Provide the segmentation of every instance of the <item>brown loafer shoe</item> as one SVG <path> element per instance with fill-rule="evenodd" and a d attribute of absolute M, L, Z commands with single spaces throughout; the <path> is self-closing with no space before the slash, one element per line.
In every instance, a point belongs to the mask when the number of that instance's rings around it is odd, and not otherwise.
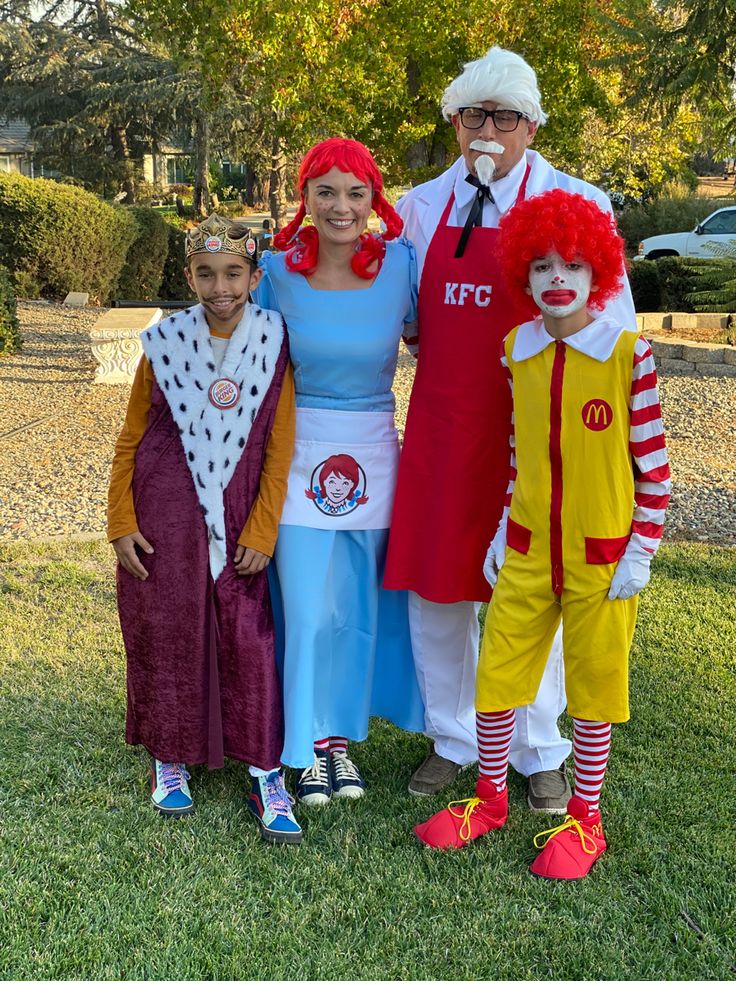
<path fill-rule="evenodd" d="M 528 777 L 528 804 L 530 809 L 535 812 L 550 814 L 566 814 L 568 801 L 573 794 L 566 774 L 566 764 L 564 760 L 558 769 L 538 772 Z"/>
<path fill-rule="evenodd" d="M 432 749 L 412 777 L 408 787 L 409 793 L 418 796 L 429 796 L 440 792 L 452 784 L 462 769 L 462 766 L 439 755 Z"/>

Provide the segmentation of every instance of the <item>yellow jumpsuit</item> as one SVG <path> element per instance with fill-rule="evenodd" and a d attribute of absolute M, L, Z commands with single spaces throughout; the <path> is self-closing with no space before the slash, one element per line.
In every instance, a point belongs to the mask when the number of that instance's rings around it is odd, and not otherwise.
<path fill-rule="evenodd" d="M 513 380 L 517 475 L 508 518 L 506 557 L 488 610 L 477 677 L 476 710 L 500 711 L 534 702 L 560 616 L 563 622 L 563 645 L 569 713 L 576 718 L 606 722 L 628 721 L 628 656 L 635 625 L 638 597 L 611 601 L 607 596 L 615 567 L 629 539 L 634 508 L 634 477 L 629 443 L 632 370 L 637 333 L 622 332 L 609 358 L 602 363 L 557 340 L 526 360 L 512 361 L 516 328 L 505 341 L 506 358 Z"/>

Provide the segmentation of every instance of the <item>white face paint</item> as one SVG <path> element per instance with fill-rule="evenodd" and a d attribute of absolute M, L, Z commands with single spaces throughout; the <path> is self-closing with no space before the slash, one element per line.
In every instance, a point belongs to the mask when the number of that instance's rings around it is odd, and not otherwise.
<path fill-rule="evenodd" d="M 491 184 L 496 168 L 496 163 L 488 154 L 494 153 L 499 155 L 503 154 L 505 148 L 500 144 L 494 141 L 490 141 L 479 139 L 475 139 L 470 144 L 469 149 L 479 151 L 482 155 L 475 160 L 475 169 L 477 178 L 483 185 L 488 186 Z"/>
<path fill-rule="evenodd" d="M 555 318 L 566 317 L 586 307 L 591 290 L 592 278 L 592 268 L 590 264 L 582 260 L 567 262 L 554 252 L 530 262 L 529 283 L 531 295 L 541 311 Z"/>

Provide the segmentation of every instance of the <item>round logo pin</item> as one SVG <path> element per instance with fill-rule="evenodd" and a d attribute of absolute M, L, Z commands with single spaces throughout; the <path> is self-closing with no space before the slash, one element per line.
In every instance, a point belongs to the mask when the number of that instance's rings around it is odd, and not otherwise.
<path fill-rule="evenodd" d="M 236 382 L 227 378 L 221 378 L 214 381 L 210 386 L 208 392 L 208 396 L 212 405 L 219 409 L 231 409 L 239 402 L 240 396 L 240 389 Z"/>
<path fill-rule="evenodd" d="M 205 247 L 208 252 L 214 253 L 219 252 L 222 248 L 222 240 L 217 236 L 210 236 L 205 242 Z"/>

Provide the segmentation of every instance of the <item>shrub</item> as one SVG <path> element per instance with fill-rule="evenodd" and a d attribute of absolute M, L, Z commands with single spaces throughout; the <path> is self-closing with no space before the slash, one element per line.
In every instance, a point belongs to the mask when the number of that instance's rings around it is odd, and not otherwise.
<path fill-rule="evenodd" d="M 16 174 L 0 174 L 0 261 L 11 273 L 17 291 L 27 296 L 61 299 L 70 291 L 88 292 L 93 300 L 105 304 L 118 280 L 129 247 L 136 235 L 136 220 L 125 209 L 107 204 L 84 190 L 43 179 L 32 179 Z"/>
<path fill-rule="evenodd" d="M 16 304 L 11 279 L 6 269 L 0 265 L 0 354 L 7 354 L 20 349 L 21 345 L 20 329 L 16 314 Z"/>
<path fill-rule="evenodd" d="M 636 312 L 650 312 L 662 310 L 662 303 L 659 266 L 657 261 L 642 260 L 633 263 L 629 272 L 629 278 Z"/>
<path fill-rule="evenodd" d="M 692 312 L 730 312 L 734 305 L 736 272 L 736 261 L 729 259 L 701 259 L 682 257 L 665 257 L 658 260 L 663 311 Z"/>
<path fill-rule="evenodd" d="M 158 298 L 164 276 L 164 269 L 168 253 L 169 244 L 168 227 L 163 218 L 148 206 L 135 207 L 127 209 L 136 222 L 137 235 L 128 250 L 125 263 L 118 282 L 116 292 L 121 299 L 140 300 L 149 300 Z"/>
<path fill-rule="evenodd" d="M 696 312 L 711 312 L 730 313 L 736 311 L 736 261 L 732 259 L 718 259 L 716 260 L 695 260 L 698 264 L 694 270 L 695 276 L 695 289 L 686 296 Z M 733 343 L 732 339 L 727 343 Z"/>
<path fill-rule="evenodd" d="M 726 204 L 733 204 L 733 200 L 724 200 L 695 195 L 675 195 L 663 196 L 643 204 L 632 205 L 624 209 L 618 217 L 618 227 L 630 252 L 636 252 L 640 240 L 654 235 L 682 231 L 689 231 L 710 214 Z"/>
<path fill-rule="evenodd" d="M 160 300 L 177 299 L 182 300 L 191 299 L 193 295 L 184 275 L 184 254 L 185 232 L 167 222 L 168 238 L 168 250 L 163 272 L 163 279 L 159 293 Z"/>

